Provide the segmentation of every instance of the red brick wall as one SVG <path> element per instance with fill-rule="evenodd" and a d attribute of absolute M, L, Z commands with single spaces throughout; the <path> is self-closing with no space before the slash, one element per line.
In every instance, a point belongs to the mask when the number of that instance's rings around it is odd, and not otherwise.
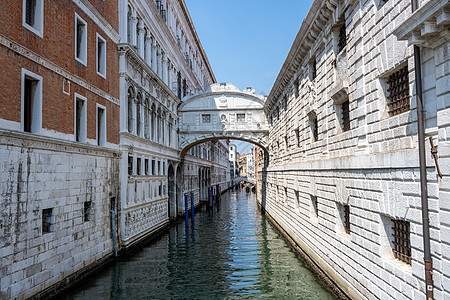
<path fill-rule="evenodd" d="M 22 0 L 1 0 L 0 5 L 0 33 L 41 56 L 51 61 L 60 67 L 93 85 L 117 99 L 119 99 L 118 53 L 116 44 L 70 0 L 52 1 L 44 1 L 44 34 L 42 38 L 30 31 L 22 25 Z M 21 92 L 21 67 L 31 71 L 43 77 L 43 94 L 42 105 L 43 109 L 42 128 L 53 130 L 67 134 L 74 134 L 74 91 L 87 98 L 87 138 L 96 139 L 96 102 L 106 107 L 107 121 L 107 141 L 111 143 L 118 143 L 119 119 L 119 106 L 71 82 L 70 96 L 63 93 L 63 77 L 39 65 L 3 46 L 0 46 L 0 104 L 0 118 L 20 122 Z M 75 12 L 87 23 L 88 45 L 87 67 L 75 60 Z M 118 12 L 117 1 L 103 1 L 91 0 L 91 2 L 107 20 L 118 32 Z M 96 71 L 96 32 L 105 39 L 107 44 L 106 79 L 98 75 Z"/>

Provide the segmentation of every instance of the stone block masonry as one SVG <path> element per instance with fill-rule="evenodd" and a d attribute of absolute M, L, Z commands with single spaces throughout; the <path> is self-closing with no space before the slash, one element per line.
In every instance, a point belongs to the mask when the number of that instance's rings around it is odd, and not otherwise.
<path fill-rule="evenodd" d="M 265 105 L 269 112 L 270 128 L 269 163 L 258 179 L 258 198 L 263 208 L 296 242 L 350 297 L 357 299 L 424 299 L 426 290 L 424 276 L 421 190 L 420 186 L 416 92 L 415 64 L 412 46 L 407 40 L 420 44 L 425 122 L 427 181 L 433 275 L 434 299 L 450 299 L 449 262 L 448 206 L 449 154 L 448 115 L 450 86 L 448 82 L 450 75 L 445 66 L 450 62 L 448 37 L 438 33 L 448 29 L 448 20 L 442 21 L 438 31 L 430 32 L 427 26 L 447 16 L 441 12 L 448 7 L 448 1 L 433 0 L 421 1 L 417 10 L 412 17 L 410 1 L 338 1 L 316 0 L 301 28 Z M 430 136 L 436 145 L 442 178 L 438 174 L 436 163 L 430 153 Z M 263 165 L 264 157 L 260 157 L 259 166 Z"/>
<path fill-rule="evenodd" d="M 119 159 L 114 152 L 90 146 L 80 147 L 74 143 L 57 141 L 51 139 L 1 132 L 0 137 L 1 168 L 0 179 L 0 262 L 0 298 L 8 299 L 13 298 L 22 299 L 37 293 L 112 253 L 113 249 L 110 215 L 111 198 L 119 199 Z"/>

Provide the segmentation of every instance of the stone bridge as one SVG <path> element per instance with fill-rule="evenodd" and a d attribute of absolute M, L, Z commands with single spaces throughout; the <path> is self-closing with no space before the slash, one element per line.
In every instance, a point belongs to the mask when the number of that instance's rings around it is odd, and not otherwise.
<path fill-rule="evenodd" d="M 211 140 L 228 139 L 243 140 L 254 144 L 262 148 L 267 152 L 268 146 L 268 137 L 269 129 L 267 117 L 264 107 L 265 97 L 260 95 L 255 95 L 255 91 L 250 88 L 240 91 L 234 84 L 212 84 L 209 90 L 200 94 L 195 94 L 191 96 L 184 98 L 182 103 L 178 110 L 179 118 L 179 126 L 180 130 L 179 135 L 180 147 L 183 156 L 192 146 Z"/>

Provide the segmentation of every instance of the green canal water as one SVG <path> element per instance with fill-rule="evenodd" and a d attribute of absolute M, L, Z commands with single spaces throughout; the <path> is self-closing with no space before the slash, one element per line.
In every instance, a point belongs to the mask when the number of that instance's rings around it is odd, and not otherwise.
<path fill-rule="evenodd" d="M 184 222 L 171 227 L 169 232 L 134 255 L 119 260 L 60 298 L 65 299 L 321 299 L 336 299 L 296 255 L 264 216 L 259 211 L 253 194 L 240 191 L 232 191 L 223 195 L 218 209 L 208 211 L 205 205 L 200 212 L 196 213 L 194 225 L 186 228 Z"/>

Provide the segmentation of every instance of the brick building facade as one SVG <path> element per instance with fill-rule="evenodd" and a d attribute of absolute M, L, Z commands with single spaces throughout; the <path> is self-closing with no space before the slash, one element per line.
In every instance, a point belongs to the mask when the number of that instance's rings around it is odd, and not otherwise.
<path fill-rule="evenodd" d="M 23 1 L 6 0 L 0 3 L 0 62 L 1 66 L 0 95 L 0 170 L 0 299 L 25 298 L 42 291 L 90 265 L 106 260 L 113 251 L 110 210 L 115 210 L 119 200 L 119 155 L 118 151 L 119 135 L 119 98 L 118 53 L 116 44 L 119 40 L 118 29 L 118 5 L 97 1 L 45 1 L 41 0 Z"/>

